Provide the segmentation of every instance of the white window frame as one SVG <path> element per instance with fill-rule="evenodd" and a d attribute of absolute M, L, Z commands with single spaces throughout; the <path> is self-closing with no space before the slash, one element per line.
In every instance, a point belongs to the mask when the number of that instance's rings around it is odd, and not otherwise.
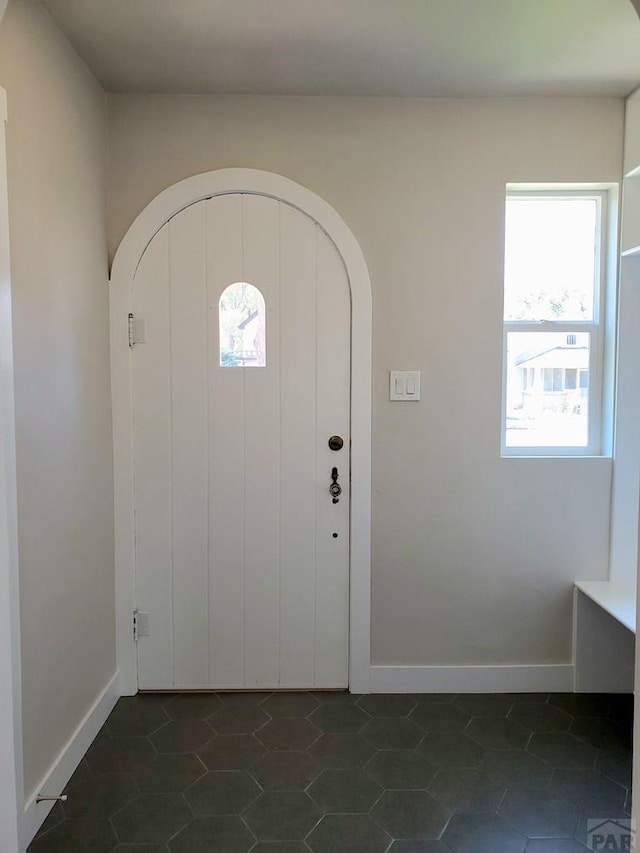
<path fill-rule="evenodd" d="M 592 321 L 519 321 L 503 320 L 501 455 L 505 457 L 527 457 L 596 456 L 611 455 L 611 448 L 605 446 L 603 435 L 611 431 L 604 428 L 604 419 L 611 414 L 605 411 L 605 381 L 613 381 L 613 377 L 605 376 L 605 350 L 614 346 L 612 341 L 605 341 L 605 332 L 608 325 L 606 315 L 610 301 L 607 297 L 608 281 L 610 270 L 608 254 L 613 249 L 609 244 L 609 233 L 613 192 L 606 185 L 526 185 L 508 184 L 506 188 L 505 207 L 507 199 L 516 197 L 551 198 L 581 198 L 594 199 L 597 203 L 596 246 L 596 272 L 594 284 L 594 313 Z M 585 446 L 506 446 L 507 400 L 507 348 L 508 334 L 513 332 L 556 333 L 567 335 L 585 333 L 590 334 L 588 403 L 588 440 Z"/>

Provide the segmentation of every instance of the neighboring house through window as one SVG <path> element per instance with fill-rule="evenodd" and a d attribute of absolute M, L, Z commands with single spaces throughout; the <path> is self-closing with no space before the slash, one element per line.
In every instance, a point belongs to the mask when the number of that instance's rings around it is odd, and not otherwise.
<path fill-rule="evenodd" d="M 502 455 L 597 455 L 602 453 L 604 327 L 606 272 L 605 256 L 608 194 L 606 190 L 573 189 L 541 190 L 508 187 L 506 203 L 505 248 Z"/>

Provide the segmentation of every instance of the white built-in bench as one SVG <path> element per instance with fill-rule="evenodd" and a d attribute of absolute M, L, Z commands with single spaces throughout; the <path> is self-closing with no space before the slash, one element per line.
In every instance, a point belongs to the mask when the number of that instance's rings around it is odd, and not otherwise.
<path fill-rule="evenodd" d="M 580 581 L 575 583 L 574 596 L 574 684 L 576 692 L 633 692 L 634 674 L 636 618 L 636 590 L 634 584 L 617 581 Z"/>

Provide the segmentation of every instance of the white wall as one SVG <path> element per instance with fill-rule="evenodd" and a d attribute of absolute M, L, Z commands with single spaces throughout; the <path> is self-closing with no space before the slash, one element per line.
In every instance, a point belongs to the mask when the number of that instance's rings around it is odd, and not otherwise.
<path fill-rule="evenodd" d="M 27 796 L 34 790 L 115 670 L 114 666 L 113 526 L 108 331 L 108 303 L 104 205 L 106 123 L 104 93 L 40 6 L 31 0 L 10 0 L 0 31 L 0 84 L 7 89 L 9 116 L 7 139 L 14 331 L 23 687 L 25 787 Z"/>
<path fill-rule="evenodd" d="M 0 87 L 0 682 L 3 686 L 0 696 L 0 777 L 3 781 L 0 803 L 0 849 L 10 851 L 19 848 L 22 824 L 23 787 L 22 776 L 22 732 L 21 677 L 19 630 L 19 582 L 18 578 L 16 477 L 12 323 L 9 249 L 8 200 L 5 129 L 6 117 L 6 92 Z"/>
<path fill-rule="evenodd" d="M 504 193 L 506 181 L 619 181 L 622 165 L 623 101 L 612 99 L 546 99 L 483 101 L 236 97 L 109 96 L 109 234 L 112 253 L 136 214 L 161 190 L 188 175 L 228 165 L 273 170 L 302 183 L 326 199 L 343 216 L 361 244 L 371 272 L 374 304 L 374 382 L 373 655 L 375 663 L 454 664 L 554 663 L 570 661 L 572 580 L 607 578 L 611 461 L 606 459 L 500 459 L 501 321 Z M 422 403 L 408 406 L 388 402 L 388 369 L 422 369 Z"/>
<path fill-rule="evenodd" d="M 2 518 L 2 564 L 5 569 L 1 579 L 3 586 L 0 596 L 2 631 L 0 654 L 0 679 L 4 685 L 11 685 L 0 698 L 0 775 L 5 781 L 5 793 L 0 810 L 0 843 L 10 848 L 18 845 L 21 819 L 19 815 L 22 802 L 22 756 L 21 745 L 14 742 L 17 735 L 21 736 L 21 680 L 15 648 L 19 620 L 11 611 L 17 596 L 17 525 L 15 500 L 15 425 L 13 395 L 12 345 L 9 357 L 10 370 L 7 375 L 3 370 L 3 395 L 2 414 L 10 425 L 10 435 L 3 429 L 0 439 L 2 462 L 2 491 L 0 495 L 0 514 Z M 2 150 L 0 158 L 0 204 L 2 208 L 0 223 L 0 272 L 3 306 L 10 306 L 10 285 L 8 255 L 8 221 L 5 154 L 4 114 L 0 131 L 0 146 Z M 3 344 L 12 341 L 10 328 L 0 333 Z M 0 23 L 5 12 L 7 0 L 0 0 Z M 6 109 L 6 94 L 3 90 L 0 94 L 3 113 Z M 7 455 L 13 463 L 13 469 L 7 474 Z M 13 519 L 8 511 L 7 504 L 13 505 Z M 9 391 L 10 403 L 7 407 L 7 387 Z M 7 444 L 11 448 L 7 454 Z"/>

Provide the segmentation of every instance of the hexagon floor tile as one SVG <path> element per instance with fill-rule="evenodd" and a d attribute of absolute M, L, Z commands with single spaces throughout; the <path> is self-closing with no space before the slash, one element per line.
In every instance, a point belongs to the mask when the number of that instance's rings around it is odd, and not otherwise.
<path fill-rule="evenodd" d="M 582 740 L 600 749 L 624 749 L 630 747 L 631 735 L 630 730 L 617 722 L 601 717 L 575 717 L 569 731 Z"/>
<path fill-rule="evenodd" d="M 203 747 L 214 738 L 215 733 L 205 720 L 171 720 L 153 734 L 150 738 L 152 744 L 159 753 L 191 753 Z"/>
<path fill-rule="evenodd" d="M 428 793 L 423 791 L 387 791 L 377 802 L 371 813 L 373 819 L 394 839 L 438 839 L 446 826 L 451 814 L 449 810 Z"/>
<path fill-rule="evenodd" d="M 319 707 L 319 702 L 314 697 L 307 693 L 282 693 L 278 694 L 274 694 L 262 703 L 260 707 L 268 713 L 273 718 L 302 718 L 308 716 Z"/>
<path fill-rule="evenodd" d="M 118 842 L 112 826 L 108 819 L 102 818 L 88 822 L 84 820 L 65 820 L 43 835 L 38 835 L 29 848 L 29 853 L 84 853 L 89 850 L 93 853 L 110 853 Z"/>
<path fill-rule="evenodd" d="M 486 752 L 481 746 L 462 733 L 446 733 L 442 734 L 428 733 L 420 744 L 418 750 L 428 761 L 439 769 L 443 769 L 448 767 L 471 768 L 479 767 L 484 759 Z"/>
<path fill-rule="evenodd" d="M 169 847 L 164 844 L 147 844 L 141 845 L 124 843 L 126 844 L 119 844 L 113 849 L 112 853 L 170 853 Z"/>
<path fill-rule="evenodd" d="M 198 693 L 194 694 L 179 694 L 169 701 L 163 708 L 173 720 L 194 719 L 205 719 L 212 715 L 222 707 L 222 703 L 220 699 L 216 694 L 208 693 Z"/>
<path fill-rule="evenodd" d="M 308 751 L 274 751 L 266 754 L 251 770 L 252 775 L 264 790 L 304 790 L 320 772 L 316 761 Z"/>
<path fill-rule="evenodd" d="M 326 733 L 311 745 L 309 751 L 317 760 L 319 765 L 325 768 L 345 769 L 361 767 L 369 760 L 376 751 L 375 747 L 369 742 L 363 739 L 360 735 L 347 733 Z"/>
<path fill-rule="evenodd" d="M 360 733 L 362 736 L 380 749 L 414 749 L 424 737 L 424 732 L 414 723 L 409 719 L 393 717 L 380 717 L 369 720 Z"/>
<path fill-rule="evenodd" d="M 528 837 L 537 838 L 560 837 L 572 837 L 575 832 L 579 815 L 569 807 L 566 802 L 555 797 L 547 791 L 533 791 L 522 789 L 512 789 L 507 792 L 497 812 L 519 832 Z"/>
<path fill-rule="evenodd" d="M 606 716 L 611 708 L 612 700 L 612 696 L 605 694 L 586 694 L 564 693 L 553 693 L 549 695 L 548 704 L 554 707 L 558 708 L 575 717 L 586 716 L 590 717 L 597 716 Z"/>
<path fill-rule="evenodd" d="M 596 748 L 567 732 L 540 732 L 532 735 L 527 748 L 528 752 L 536 756 L 556 768 L 562 769 L 583 768 L 587 769 L 593 767 L 597 754 Z"/>
<path fill-rule="evenodd" d="M 600 817 L 606 816 L 608 810 L 613 812 L 624 807 L 626 792 L 625 788 L 610 780 L 595 770 L 558 770 L 554 774 L 550 787 L 550 792 L 562 799 L 582 814 L 598 816 L 596 812 L 601 809 Z"/>
<path fill-rule="evenodd" d="M 516 703 L 509 714 L 509 719 L 519 724 L 529 731 L 534 732 L 549 732 L 568 731 L 573 719 L 567 714 L 546 704 L 526 703 Z"/>
<path fill-rule="evenodd" d="M 157 703 L 140 701 L 138 696 L 132 697 L 121 697 L 115 707 L 110 716 L 108 723 L 109 732 L 114 736 L 132 736 L 149 735 L 168 721 L 169 717 L 161 705 Z"/>
<path fill-rule="evenodd" d="M 253 734 L 270 720 L 269 716 L 256 705 L 249 704 L 247 705 L 224 705 L 209 718 L 209 723 L 218 734 Z"/>
<path fill-rule="evenodd" d="M 311 714 L 309 720 L 323 732 L 341 733 L 358 732 L 372 718 L 355 705 L 344 703 L 327 704 L 322 705 Z"/>
<path fill-rule="evenodd" d="M 273 694 L 269 692 L 246 691 L 248 692 L 224 692 L 217 694 L 224 705 L 243 706 L 255 706 L 261 704 Z"/>
<path fill-rule="evenodd" d="M 435 769 L 424 757 L 412 750 L 380 750 L 365 766 L 365 771 L 383 787 L 389 789 L 426 789 L 435 774 Z"/>
<path fill-rule="evenodd" d="M 68 801 L 55 805 L 27 853 L 344 853 L 586 853 L 588 816 L 620 819 L 629 815 L 633 697 L 572 694 L 357 694 L 305 691 L 276 693 L 145 694 L 121 698 L 65 788 Z"/>
<path fill-rule="evenodd" d="M 265 755 L 267 751 L 263 744 L 252 735 L 218 735 L 211 740 L 204 749 L 198 751 L 198 757 L 209 770 L 231 770 L 250 769 Z"/>
<path fill-rule="evenodd" d="M 452 732 L 462 732 L 471 720 L 471 716 L 447 703 L 420 703 L 411 713 L 409 719 L 426 731 L 431 733 Z"/>
<path fill-rule="evenodd" d="M 144 762 L 156 755 L 148 738 L 137 736 L 128 736 L 103 739 L 91 746 L 86 755 L 86 765 L 92 776 L 104 773 L 125 773 L 132 772 Z"/>
<path fill-rule="evenodd" d="M 361 771 L 353 770 L 325 770 L 306 791 L 325 813 L 367 813 L 384 791 L 372 778 Z"/>
<path fill-rule="evenodd" d="M 481 745 L 489 749 L 505 749 L 524 748 L 531 734 L 518 723 L 506 718 L 473 718 L 465 730 L 467 735 Z"/>
<path fill-rule="evenodd" d="M 514 704 L 515 698 L 513 695 L 497 694 L 462 694 L 452 701 L 453 706 L 473 717 L 499 717 L 506 716 Z"/>
<path fill-rule="evenodd" d="M 297 718 L 290 719 L 284 718 L 270 721 L 256 733 L 257 738 L 270 750 L 284 750 L 288 751 L 305 750 L 316 740 L 321 736 L 321 732 L 309 720 Z"/>
<path fill-rule="evenodd" d="M 374 717 L 406 717 L 415 707 L 417 703 L 413 698 L 405 696 L 401 694 L 368 694 L 359 699 L 358 706 L 367 713 Z"/>
<path fill-rule="evenodd" d="M 222 816 L 222 817 L 197 817 L 170 841 L 169 846 L 171 853 L 194 853 L 194 851 L 210 851 L 222 853 L 246 853 L 254 846 L 254 839 L 243 822 L 239 817 Z M 144 848 L 140 848 L 140 853 L 145 853 Z"/>
<path fill-rule="evenodd" d="M 307 840 L 309 846 L 314 853 L 338 853 L 343 850 L 347 850 L 351 853 L 385 853 L 389 845 L 390 837 L 375 823 L 367 815 L 326 815 L 311 833 Z"/>
<path fill-rule="evenodd" d="M 185 754 L 159 754 L 137 767 L 132 774 L 134 781 L 142 793 L 165 793 L 182 792 L 206 773 L 207 769 L 194 753 Z"/>
<path fill-rule="evenodd" d="M 438 771 L 428 787 L 429 792 L 439 801 L 452 811 L 473 813 L 496 812 L 505 794 L 505 787 L 495 781 L 478 769 L 453 769 Z"/>
<path fill-rule="evenodd" d="M 486 753 L 482 768 L 494 781 L 508 788 L 520 788 L 538 789 L 547 787 L 553 773 L 553 769 L 549 764 L 523 750 L 499 750 Z"/>
<path fill-rule="evenodd" d="M 64 807 L 65 818 L 78 819 L 94 819 L 102 817 L 108 818 L 112 816 L 129 803 L 138 798 L 138 792 L 129 774 L 105 774 L 95 777 L 90 785 L 77 785 L 67 794 L 68 800 Z"/>
<path fill-rule="evenodd" d="M 112 823 L 119 840 L 123 842 L 136 843 L 165 843 L 193 819 L 191 810 L 182 796 L 175 794 L 144 794 L 116 814 L 112 819 Z"/>
<path fill-rule="evenodd" d="M 610 752 L 604 751 L 599 753 L 596 762 L 595 767 L 600 773 L 623 787 L 630 788 L 632 780 L 632 757 L 629 751 L 618 751 Z"/>
<path fill-rule="evenodd" d="M 526 853 L 587 853 L 587 848 L 577 840 L 573 839 L 531 839 L 526 848 Z"/>
<path fill-rule="evenodd" d="M 257 799 L 261 792 L 260 788 L 253 778 L 244 771 L 230 771 L 220 772 L 214 771 L 208 773 L 200 779 L 186 791 L 185 797 L 196 816 L 225 816 L 242 814 L 249 805 Z"/>
<path fill-rule="evenodd" d="M 245 821 L 258 840 L 302 840 L 321 818 L 323 813 L 317 805 L 302 791 L 279 791 L 277 792 L 265 792 L 247 811 L 244 816 Z"/>
<path fill-rule="evenodd" d="M 527 838 L 514 830 L 509 824 L 497 815 L 475 814 L 462 814 L 453 816 L 441 840 L 455 853 L 523 853 L 527 842 Z"/>

